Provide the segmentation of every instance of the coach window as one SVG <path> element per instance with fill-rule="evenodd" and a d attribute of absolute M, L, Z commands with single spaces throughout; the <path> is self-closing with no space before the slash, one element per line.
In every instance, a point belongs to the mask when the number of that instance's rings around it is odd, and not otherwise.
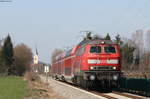
<path fill-rule="evenodd" d="M 72 49 L 71 49 L 67 51 L 66 52 L 66 57 L 71 56 Z"/>
<path fill-rule="evenodd" d="M 111 46 L 108 46 L 104 47 L 105 52 L 108 53 L 116 53 L 116 51 L 115 47 Z"/>
<path fill-rule="evenodd" d="M 90 53 L 101 53 L 101 47 L 99 46 L 91 46 L 90 51 Z"/>

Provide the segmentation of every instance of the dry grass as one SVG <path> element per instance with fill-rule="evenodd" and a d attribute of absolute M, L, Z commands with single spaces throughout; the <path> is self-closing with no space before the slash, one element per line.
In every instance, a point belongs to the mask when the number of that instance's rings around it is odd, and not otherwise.
<path fill-rule="evenodd" d="M 32 73 L 28 73 L 30 74 L 26 74 L 25 79 L 26 80 L 28 80 L 28 95 L 23 99 L 64 99 L 64 98 L 60 96 L 52 90 L 52 88 L 46 83 L 42 83 L 39 79 L 39 77 L 36 77 L 38 76 Z M 35 78 L 37 79 L 34 79 Z"/>
<path fill-rule="evenodd" d="M 31 81 L 36 81 L 34 80 L 39 81 L 40 81 L 40 76 L 39 78 L 38 74 L 31 72 L 26 72 L 24 76 L 24 80 Z"/>
<path fill-rule="evenodd" d="M 150 79 L 150 72 L 146 72 L 136 71 L 124 71 L 123 74 L 125 77 L 130 78 L 139 78 Z"/>

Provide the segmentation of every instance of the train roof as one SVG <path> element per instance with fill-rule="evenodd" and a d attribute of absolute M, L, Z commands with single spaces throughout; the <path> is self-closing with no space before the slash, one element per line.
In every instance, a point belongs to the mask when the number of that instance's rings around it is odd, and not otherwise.
<path fill-rule="evenodd" d="M 116 43 L 115 43 L 111 40 L 97 39 L 93 39 L 95 40 L 86 40 L 82 41 L 77 45 L 82 46 L 89 44 L 102 44 L 103 41 L 105 44 L 118 44 Z"/>
<path fill-rule="evenodd" d="M 73 55 L 71 54 L 75 54 L 76 50 L 77 50 L 78 46 L 76 46 L 72 48 L 68 50 L 67 50 L 62 53 L 58 55 L 57 55 L 55 59 L 57 60 Z"/>
<path fill-rule="evenodd" d="M 102 44 L 103 41 L 105 45 L 106 44 L 116 44 L 118 43 L 114 43 L 112 40 L 98 39 L 93 39 L 91 40 L 87 40 L 81 41 L 78 45 L 73 47 L 73 48 L 63 52 L 63 53 L 60 54 L 56 56 L 56 60 L 58 60 L 62 58 L 67 57 L 75 53 L 76 51 L 79 47 L 80 46 L 84 46 L 88 44 Z"/>

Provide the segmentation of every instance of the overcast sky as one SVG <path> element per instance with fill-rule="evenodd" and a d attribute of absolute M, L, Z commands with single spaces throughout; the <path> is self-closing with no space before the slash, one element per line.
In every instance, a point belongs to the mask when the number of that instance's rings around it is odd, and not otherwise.
<path fill-rule="evenodd" d="M 133 32 L 138 29 L 142 29 L 146 31 L 150 29 L 150 0 L 12 0 L 12 2 L 0 2 L 0 38 L 5 37 L 8 33 L 11 35 L 14 45 L 16 45 L 20 43 L 24 43 L 31 47 L 34 53 L 36 44 L 39 52 L 40 60 L 45 62 L 50 63 L 50 59 L 51 53 L 55 48 L 63 48 L 70 47 L 76 44 L 81 40 L 84 34 L 79 31 L 84 31 L 89 30 L 96 34 L 102 35 L 106 35 L 106 33 L 110 33 L 110 35 L 114 36 L 118 33 L 123 36 L 130 37 Z"/>

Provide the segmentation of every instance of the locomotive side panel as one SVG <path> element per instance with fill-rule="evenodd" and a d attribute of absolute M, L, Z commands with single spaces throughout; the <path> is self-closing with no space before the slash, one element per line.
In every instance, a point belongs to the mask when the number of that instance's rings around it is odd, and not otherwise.
<path fill-rule="evenodd" d="M 70 76 L 71 74 L 71 58 L 69 57 L 65 59 L 64 64 L 64 68 L 65 74 L 66 76 Z"/>

